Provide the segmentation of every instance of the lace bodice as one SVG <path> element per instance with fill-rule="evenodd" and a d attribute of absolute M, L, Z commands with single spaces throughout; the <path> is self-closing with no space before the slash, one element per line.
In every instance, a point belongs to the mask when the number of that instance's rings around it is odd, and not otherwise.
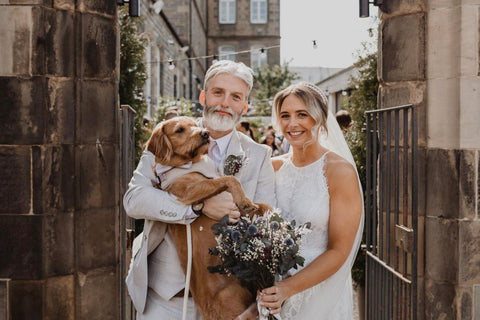
<path fill-rule="evenodd" d="M 328 230 L 330 211 L 330 198 L 328 190 L 328 182 L 325 175 L 324 165 L 327 152 L 315 162 L 303 167 L 296 167 L 288 157 L 276 174 L 276 184 L 277 206 L 281 209 L 283 217 L 289 220 L 295 220 L 297 225 L 309 222 L 311 223 L 311 232 L 303 236 L 299 253 L 305 258 L 305 267 L 316 258 L 328 249 Z M 332 278 L 322 282 L 317 285 L 295 295 L 286 300 L 282 308 L 282 320 L 337 319 L 351 319 L 351 304 L 351 281 L 338 281 Z M 292 269 L 289 274 L 293 275 L 300 270 Z M 335 297 L 327 298 L 332 293 Z"/>
<path fill-rule="evenodd" d="M 290 158 L 287 158 L 283 165 L 276 173 L 276 184 L 277 206 L 281 209 L 283 217 L 290 221 L 294 219 L 298 225 L 311 221 L 311 232 L 303 237 L 300 253 L 305 259 L 305 265 L 309 264 L 315 258 L 326 250 L 328 243 L 329 199 L 328 186 L 323 167 L 324 167 L 325 154 L 320 159 L 304 167 L 297 167 L 292 163 Z"/>

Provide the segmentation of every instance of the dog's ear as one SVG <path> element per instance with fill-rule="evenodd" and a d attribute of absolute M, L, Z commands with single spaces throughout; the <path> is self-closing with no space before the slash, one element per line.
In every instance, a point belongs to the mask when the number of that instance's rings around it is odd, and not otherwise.
<path fill-rule="evenodd" d="M 151 152 L 155 155 L 156 162 L 164 164 L 166 162 L 168 162 L 173 154 L 173 148 L 171 143 L 167 136 L 164 132 L 164 125 L 161 125 L 158 129 L 154 131 L 150 138 L 147 142 L 147 150 Z"/>

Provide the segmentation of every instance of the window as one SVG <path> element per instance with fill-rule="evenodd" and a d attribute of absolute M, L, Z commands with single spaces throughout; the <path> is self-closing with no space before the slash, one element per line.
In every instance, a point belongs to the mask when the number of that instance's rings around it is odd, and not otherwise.
<path fill-rule="evenodd" d="M 236 17 L 236 0 L 220 0 L 219 3 L 219 23 L 226 24 L 231 24 L 235 23 Z"/>
<path fill-rule="evenodd" d="M 228 60 L 235 61 L 235 48 L 232 46 L 220 46 L 219 49 L 219 60 Z"/>
<path fill-rule="evenodd" d="M 256 45 L 251 47 L 251 67 L 254 68 L 258 68 L 262 66 L 267 64 L 267 50 L 263 49 L 263 47 L 261 46 Z"/>
<path fill-rule="evenodd" d="M 251 23 L 267 23 L 267 0 L 251 0 L 250 4 L 251 12 Z"/>

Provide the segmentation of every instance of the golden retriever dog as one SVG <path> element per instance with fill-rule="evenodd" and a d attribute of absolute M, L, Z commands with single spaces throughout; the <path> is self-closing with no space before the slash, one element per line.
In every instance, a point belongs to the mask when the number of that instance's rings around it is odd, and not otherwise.
<path fill-rule="evenodd" d="M 217 245 L 211 227 L 216 221 L 202 214 L 191 225 L 193 247 L 192 252 L 193 256 L 190 289 L 193 298 L 198 309 L 205 320 L 224 320 L 233 319 L 244 311 L 254 301 L 254 297 L 236 278 L 209 272 L 206 267 L 220 264 L 219 256 L 209 255 L 208 249 Z M 177 117 L 161 123 L 153 132 L 147 143 L 147 149 L 155 155 L 155 162 L 164 166 L 177 167 L 191 162 L 195 166 L 207 158 L 209 138 L 208 131 L 200 127 L 191 119 L 187 117 Z M 182 202 L 189 205 L 196 204 L 224 191 L 231 192 L 234 201 L 242 215 L 260 215 L 272 208 L 265 204 L 256 204 L 246 197 L 239 181 L 233 176 L 225 176 L 213 178 L 207 178 L 209 174 L 204 174 L 193 171 L 175 178 L 169 186 L 160 185 L 164 190 L 173 194 Z M 175 243 L 176 249 L 183 269 L 186 274 L 187 258 L 186 226 L 179 224 L 169 224 L 168 229 Z"/>

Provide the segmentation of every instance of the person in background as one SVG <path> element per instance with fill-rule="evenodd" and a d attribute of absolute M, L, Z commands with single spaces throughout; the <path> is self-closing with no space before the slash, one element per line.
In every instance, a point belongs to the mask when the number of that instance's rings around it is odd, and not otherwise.
<path fill-rule="evenodd" d="M 255 141 L 255 136 L 249 122 L 247 121 L 241 121 L 237 126 L 237 131 L 239 131 L 243 133 L 251 138 Z"/>
<path fill-rule="evenodd" d="M 339 110 L 336 114 L 335 116 L 338 123 L 343 133 L 344 132 L 345 133 L 352 127 L 353 123 L 352 119 L 348 111 L 344 110 Z"/>
<path fill-rule="evenodd" d="M 277 156 L 282 154 L 281 149 L 278 147 L 275 134 L 273 131 L 269 131 L 264 138 L 263 138 L 261 143 L 267 145 L 271 147 L 272 151 L 272 156 Z"/>

